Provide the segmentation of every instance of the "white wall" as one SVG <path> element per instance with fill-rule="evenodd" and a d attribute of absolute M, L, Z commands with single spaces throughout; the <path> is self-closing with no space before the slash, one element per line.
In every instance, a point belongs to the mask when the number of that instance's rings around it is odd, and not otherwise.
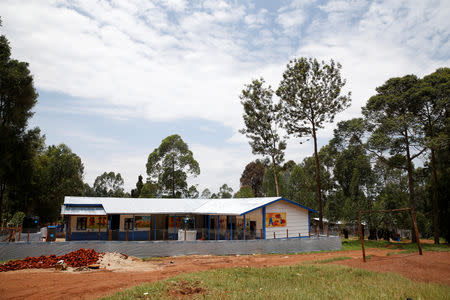
<path fill-rule="evenodd" d="M 274 203 L 266 206 L 266 213 L 286 213 L 286 227 L 267 227 L 268 225 L 266 222 L 266 239 L 273 239 L 275 234 L 276 238 L 286 238 L 287 234 L 286 229 L 288 229 L 288 237 L 298 237 L 299 233 L 303 236 L 308 236 L 309 232 L 308 214 L 308 210 L 290 203 L 281 199 L 280 201 Z"/>

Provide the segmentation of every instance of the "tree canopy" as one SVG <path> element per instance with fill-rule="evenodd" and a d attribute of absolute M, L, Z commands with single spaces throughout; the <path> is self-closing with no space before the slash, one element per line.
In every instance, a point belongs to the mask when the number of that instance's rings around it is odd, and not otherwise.
<path fill-rule="evenodd" d="M 299 138 L 312 137 L 314 144 L 314 153 L 316 169 L 316 192 L 319 210 L 319 218 L 320 230 L 324 229 L 322 220 L 323 211 L 320 175 L 320 167 L 317 143 L 317 131 L 324 127 L 324 123 L 329 122 L 333 122 L 335 115 L 348 107 L 351 101 L 350 94 L 342 95 L 342 89 L 346 82 L 341 76 L 340 71 L 341 65 L 331 60 L 328 64 L 323 61 L 319 63 L 316 59 L 298 58 L 293 60 L 288 64 L 276 93 L 281 98 L 281 106 L 282 124 L 288 133 L 298 137 Z"/>
<path fill-rule="evenodd" d="M 124 181 L 120 173 L 115 174 L 115 172 L 108 172 L 110 173 L 105 172 L 96 178 L 93 187 L 97 197 L 124 197 Z"/>
<path fill-rule="evenodd" d="M 252 153 L 271 158 L 274 178 L 276 187 L 276 193 L 279 197 L 279 190 L 276 167 L 283 161 L 286 144 L 278 133 L 278 125 L 280 124 L 279 105 L 274 104 L 272 99 L 273 95 L 273 90 L 269 87 L 264 87 L 265 82 L 263 78 L 257 80 L 253 80 L 251 84 L 247 84 L 240 97 L 244 110 L 243 118 L 246 127 L 239 131 L 250 139 L 249 143 L 252 149 Z"/>
<path fill-rule="evenodd" d="M 150 153 L 146 166 L 147 167 L 148 181 L 158 186 L 158 193 L 165 197 L 180 198 L 187 193 L 188 189 L 187 180 L 188 176 L 196 176 L 200 174 L 200 168 L 198 163 L 194 158 L 192 151 L 190 151 L 188 145 L 184 142 L 180 136 L 175 134 L 167 137 L 162 141 L 160 146 Z"/>

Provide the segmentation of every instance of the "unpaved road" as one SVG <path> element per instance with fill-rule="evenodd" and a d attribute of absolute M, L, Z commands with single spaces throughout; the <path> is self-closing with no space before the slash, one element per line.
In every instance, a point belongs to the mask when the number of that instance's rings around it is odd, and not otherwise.
<path fill-rule="evenodd" d="M 148 269 L 140 267 L 138 271 L 129 271 L 123 272 L 102 270 L 98 271 L 75 273 L 58 272 L 51 270 L 25 270 L 0 273 L 0 299 L 91 299 L 107 295 L 123 289 L 147 282 L 157 281 L 183 273 L 208 270 L 220 268 L 253 266 L 258 267 L 292 265 L 307 261 L 321 260 L 341 256 L 347 256 L 353 259 L 333 262 L 340 264 L 382 272 L 397 272 L 413 280 L 442 283 L 450 286 L 450 252 L 425 252 L 423 256 L 416 254 L 402 254 L 386 256 L 388 252 L 395 252 L 395 250 L 387 249 L 368 249 L 366 254 L 372 256 L 366 264 L 361 263 L 361 251 L 351 251 L 327 252 L 293 255 L 260 255 L 238 256 L 194 256 L 165 258 L 160 260 L 146 262 Z"/>

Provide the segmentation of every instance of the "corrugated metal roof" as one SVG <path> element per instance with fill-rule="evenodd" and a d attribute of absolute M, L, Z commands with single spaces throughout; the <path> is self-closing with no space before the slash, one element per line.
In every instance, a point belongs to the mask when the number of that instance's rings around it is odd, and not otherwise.
<path fill-rule="evenodd" d="M 61 214 L 64 215 L 106 215 L 106 213 L 103 207 L 88 207 L 68 206 L 62 205 L 61 210 Z"/>
<path fill-rule="evenodd" d="M 93 209 L 97 206 L 102 206 L 106 214 L 206 214 L 229 215 L 240 215 L 278 200 L 288 200 L 281 197 L 242 198 L 220 199 L 188 199 L 156 198 L 123 198 L 89 197 L 78 197 L 66 196 L 64 203 L 66 213 L 61 212 L 61 214 L 72 214 L 67 211 L 68 207 L 91 207 L 85 209 Z"/>

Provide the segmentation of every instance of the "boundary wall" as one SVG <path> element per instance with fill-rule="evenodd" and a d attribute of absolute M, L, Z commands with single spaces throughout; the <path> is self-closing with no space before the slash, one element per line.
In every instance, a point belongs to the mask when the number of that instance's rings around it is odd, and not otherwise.
<path fill-rule="evenodd" d="M 35 243 L 27 242 L 5 243 L 0 243 L 0 261 L 15 259 L 22 259 L 28 256 L 33 256 L 38 257 L 42 255 L 49 255 L 54 254 L 58 256 L 83 248 L 92 248 L 99 252 L 118 252 L 137 257 L 157 257 L 187 255 L 227 255 L 238 254 L 242 255 L 251 254 L 286 253 L 293 253 L 308 252 L 330 250 L 342 250 L 341 238 L 338 236 L 331 236 L 329 237 L 293 238 L 285 239 L 257 240 L 229 240 L 207 241 L 94 241 L 43 242 Z"/>

